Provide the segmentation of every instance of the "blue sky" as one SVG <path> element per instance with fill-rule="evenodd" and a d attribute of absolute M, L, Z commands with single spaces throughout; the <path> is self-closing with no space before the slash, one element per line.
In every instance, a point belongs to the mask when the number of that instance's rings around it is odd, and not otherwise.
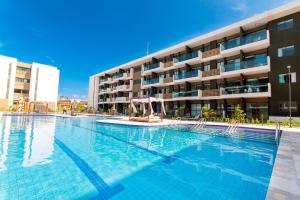
<path fill-rule="evenodd" d="M 0 54 L 15 57 L 24 62 L 38 62 L 57 66 L 61 71 L 59 95 L 73 96 L 83 98 L 87 97 L 88 77 L 91 75 L 142 56 L 146 55 L 147 40 L 150 44 L 150 53 L 167 47 L 223 26 L 278 6 L 291 0 L 126 0 L 101 0 L 88 0 L 82 1 L 74 0 L 0 0 Z"/>

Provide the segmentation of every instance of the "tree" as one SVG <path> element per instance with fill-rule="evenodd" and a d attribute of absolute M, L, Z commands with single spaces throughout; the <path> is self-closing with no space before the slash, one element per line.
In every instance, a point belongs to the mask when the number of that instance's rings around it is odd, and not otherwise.
<path fill-rule="evenodd" d="M 76 108 L 77 112 L 83 112 L 86 108 L 82 102 L 80 102 L 76 104 Z"/>
<path fill-rule="evenodd" d="M 239 123 L 243 122 L 245 121 L 246 113 L 245 114 L 244 110 L 241 109 L 240 106 L 237 106 L 234 111 L 233 116 L 235 120 Z"/>

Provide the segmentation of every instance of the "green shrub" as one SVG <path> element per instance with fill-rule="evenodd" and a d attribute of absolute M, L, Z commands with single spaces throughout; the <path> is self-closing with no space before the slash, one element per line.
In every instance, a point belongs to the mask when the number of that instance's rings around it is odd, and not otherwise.
<path fill-rule="evenodd" d="M 205 119 L 209 119 L 213 117 L 215 114 L 214 110 L 212 109 L 206 108 L 208 107 L 203 107 L 202 110 L 202 115 Z"/>
<path fill-rule="evenodd" d="M 240 106 L 237 106 L 234 111 L 233 116 L 234 119 L 239 123 L 245 122 L 244 121 L 246 116 L 246 112 L 245 114 L 244 110 L 241 109 Z"/>

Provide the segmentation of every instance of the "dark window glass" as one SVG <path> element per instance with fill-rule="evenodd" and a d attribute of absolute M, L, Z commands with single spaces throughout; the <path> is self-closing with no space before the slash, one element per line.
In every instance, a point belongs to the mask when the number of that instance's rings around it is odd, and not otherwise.
<path fill-rule="evenodd" d="M 134 79 L 134 84 L 141 84 L 141 79 L 136 79 L 135 81 Z"/>
<path fill-rule="evenodd" d="M 278 57 L 282 57 L 289 56 L 293 55 L 295 50 L 294 49 L 294 45 L 290 46 L 284 47 L 281 48 L 278 48 Z"/>
<path fill-rule="evenodd" d="M 291 19 L 277 23 L 277 30 L 280 31 L 288 29 L 293 28 L 293 19 Z"/>

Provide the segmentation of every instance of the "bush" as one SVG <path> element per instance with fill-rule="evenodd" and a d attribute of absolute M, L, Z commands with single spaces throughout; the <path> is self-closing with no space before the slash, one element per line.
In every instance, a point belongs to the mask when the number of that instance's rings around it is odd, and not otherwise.
<path fill-rule="evenodd" d="M 178 109 L 177 112 L 177 117 L 183 117 L 184 115 L 184 107 L 183 109 L 182 107 Z"/>
<path fill-rule="evenodd" d="M 241 109 L 240 106 L 237 106 L 234 111 L 233 116 L 235 120 L 239 123 L 241 123 L 245 121 L 246 113 L 245 114 L 244 110 Z"/>
<path fill-rule="evenodd" d="M 206 107 L 203 107 L 202 110 L 202 116 L 206 119 L 210 119 L 213 115 L 214 117 L 215 113 L 213 109 L 210 109 Z"/>

